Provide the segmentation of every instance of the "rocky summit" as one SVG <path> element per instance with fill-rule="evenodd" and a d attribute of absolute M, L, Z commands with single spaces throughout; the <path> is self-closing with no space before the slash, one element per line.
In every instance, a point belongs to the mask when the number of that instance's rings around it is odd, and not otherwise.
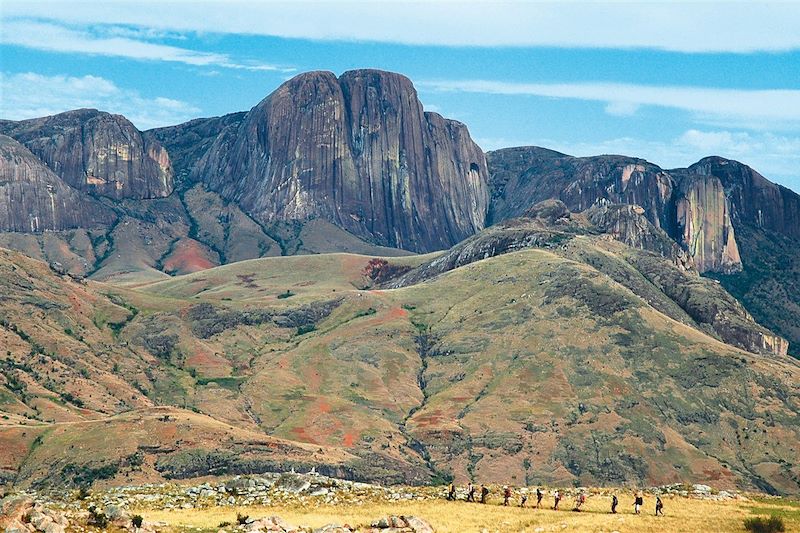
<path fill-rule="evenodd" d="M 410 80 L 402 75 L 372 70 L 346 71 L 339 79 L 331 72 L 310 72 L 291 79 L 251 110 L 237 128 L 224 131 L 194 170 L 194 180 L 202 181 L 260 221 L 324 218 L 354 234 L 378 244 L 423 252 L 447 248 L 483 228 L 488 203 L 486 162 L 482 151 L 470 138 L 465 125 L 424 111 Z"/>

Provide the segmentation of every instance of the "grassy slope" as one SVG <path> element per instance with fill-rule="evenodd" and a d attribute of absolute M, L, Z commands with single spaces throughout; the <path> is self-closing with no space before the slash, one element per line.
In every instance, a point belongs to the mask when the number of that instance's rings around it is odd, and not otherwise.
<path fill-rule="evenodd" d="M 115 341 L 152 366 L 148 375 L 111 349 L 101 368 L 117 360 L 130 366 L 117 373 L 127 382 L 140 380 L 143 400 L 190 406 L 234 426 L 296 441 L 340 447 L 368 460 L 360 475 L 391 482 L 398 468 L 411 480 L 423 481 L 435 473 L 518 484 L 533 480 L 560 484 L 629 483 L 633 485 L 703 480 L 722 488 L 736 484 L 786 492 L 800 491 L 797 457 L 800 368 L 794 360 L 755 356 L 730 347 L 660 313 L 642 299 L 589 266 L 552 252 L 529 250 L 473 263 L 424 284 L 391 291 L 356 290 L 363 282 L 359 274 L 369 257 L 340 254 L 271 258 L 242 262 L 132 289 L 102 287 L 139 313 L 115 336 L 100 328 L 106 342 Z M 306 332 L 272 323 L 237 323 L 244 311 L 292 309 L 334 299 L 339 306 Z M 200 334 L 191 310 L 202 301 L 231 312 L 229 327 L 211 336 Z M 157 357 L 152 355 L 154 334 L 175 337 L 170 352 Z M 425 258 L 411 257 L 391 260 L 416 264 Z M 294 296 L 278 299 L 288 289 Z M 598 245 L 586 238 L 587 249 Z"/>
<path fill-rule="evenodd" d="M 197 510 L 141 510 L 142 515 L 149 521 L 161 521 L 179 530 L 194 528 L 204 531 L 216 531 L 219 523 L 226 521 L 235 523 L 237 513 L 254 517 L 278 515 L 289 523 L 317 527 L 332 523 L 366 526 L 379 517 L 391 515 L 418 516 L 424 518 L 440 533 L 460 533 L 486 531 L 508 533 L 543 531 L 618 531 L 622 533 L 695 533 L 699 531 L 711 531 L 722 533 L 743 531 L 742 521 L 749 516 L 777 514 L 782 516 L 789 532 L 800 528 L 800 511 L 795 502 L 779 500 L 764 501 L 738 500 L 718 502 L 677 497 L 664 497 L 665 517 L 653 517 L 653 497 L 646 497 L 642 516 L 634 516 L 632 510 L 633 495 L 627 491 L 618 492 L 620 503 L 617 516 L 609 513 L 611 496 L 607 494 L 590 495 L 582 513 L 569 512 L 572 502 L 569 498 L 562 502 L 563 511 L 552 511 L 552 498 L 547 495 L 542 509 L 503 507 L 498 499 L 499 487 L 492 487 L 494 496 L 490 496 L 488 505 L 440 501 L 373 503 L 334 506 L 314 505 L 226 508 L 214 507 Z"/>

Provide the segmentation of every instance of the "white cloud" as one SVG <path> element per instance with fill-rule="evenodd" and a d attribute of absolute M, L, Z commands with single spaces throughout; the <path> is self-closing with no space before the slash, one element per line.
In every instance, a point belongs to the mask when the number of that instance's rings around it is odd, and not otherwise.
<path fill-rule="evenodd" d="M 690 129 L 675 138 L 662 141 L 637 139 L 632 137 L 623 137 L 599 141 L 571 142 L 544 138 L 532 139 L 480 138 L 475 140 L 486 151 L 512 146 L 536 145 L 577 156 L 587 156 L 603 154 L 619 154 L 644 158 L 664 168 L 676 168 L 685 167 L 709 155 L 716 155 L 740 161 L 749 165 L 770 179 L 800 192 L 800 137 L 775 135 L 771 133 L 722 130 L 702 130 Z"/>
<path fill-rule="evenodd" d="M 800 90 L 755 90 L 712 88 L 683 86 L 655 86 L 615 83 L 519 83 L 484 80 L 419 81 L 416 86 L 427 90 L 509 95 L 522 95 L 595 101 L 606 103 L 606 112 L 617 115 L 631 115 L 639 106 L 654 106 L 684 110 L 692 113 L 703 122 L 753 128 L 792 128 L 800 124 Z"/>
<path fill-rule="evenodd" d="M 780 51 L 800 49 L 800 7 L 791 2 L 651 2 L 582 2 L 574 1 L 528 2 L 521 0 L 501 2 L 473 1 L 386 1 L 364 2 L 300 1 L 288 2 L 243 0 L 196 2 L 185 0 L 120 0 L 114 1 L 4 0 L 3 6 L 6 17 L 40 17 L 80 24 L 124 24 L 169 30 L 261 35 L 328 40 L 360 40 L 421 45 L 472 46 L 539 46 L 605 48 L 648 48 L 684 52 L 727 52 Z"/>
<path fill-rule="evenodd" d="M 77 108 L 95 108 L 117 114 L 123 114 L 140 129 L 145 129 L 183 122 L 197 116 L 201 109 L 185 102 L 164 97 L 148 98 L 143 97 L 136 91 L 119 87 L 111 81 L 100 77 L 89 75 L 77 77 L 61 75 L 49 76 L 29 72 L 16 74 L 2 74 L 0 81 L 0 115 L 5 119 L 17 120 L 50 115 Z"/>
<path fill-rule="evenodd" d="M 208 66 L 252 70 L 286 70 L 278 66 L 255 62 L 237 62 L 225 54 L 201 52 L 184 48 L 149 42 L 141 39 L 163 38 L 166 34 L 152 30 L 115 27 L 102 27 L 89 30 L 79 30 L 47 22 L 24 20 L 10 20 L 3 23 L 3 44 L 7 44 L 48 51 L 122 57 L 140 60 L 151 60 L 177 62 L 195 66 Z"/>

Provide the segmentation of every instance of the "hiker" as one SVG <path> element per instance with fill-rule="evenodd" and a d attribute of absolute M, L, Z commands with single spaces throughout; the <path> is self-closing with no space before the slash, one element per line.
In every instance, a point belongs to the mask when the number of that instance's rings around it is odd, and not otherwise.
<path fill-rule="evenodd" d="M 480 495 L 481 493 L 480 503 L 485 504 L 486 502 L 486 498 L 489 494 L 489 490 L 486 486 L 482 484 L 481 486 Z"/>
<path fill-rule="evenodd" d="M 612 514 L 616 514 L 616 509 L 618 505 L 618 499 L 615 493 L 613 496 L 612 494 L 611 512 Z"/>
<path fill-rule="evenodd" d="M 635 514 L 640 514 L 641 508 L 643 505 L 643 496 L 641 492 L 640 492 L 635 496 L 634 507 Z"/>
<path fill-rule="evenodd" d="M 536 493 L 537 497 L 536 508 L 539 509 L 543 498 L 543 493 L 540 488 L 537 488 Z"/>
<path fill-rule="evenodd" d="M 469 502 L 475 502 L 475 489 L 474 485 L 470 482 L 469 481 L 467 488 L 467 497 L 466 501 Z"/>
<path fill-rule="evenodd" d="M 560 493 L 557 489 L 554 494 L 554 505 L 553 510 L 558 510 L 558 506 L 561 499 L 561 497 Z"/>
<path fill-rule="evenodd" d="M 455 485 L 451 482 L 449 485 L 448 489 L 447 500 L 451 501 L 455 501 L 456 497 L 456 490 Z"/>
<path fill-rule="evenodd" d="M 503 490 L 503 495 L 504 499 L 503 503 L 504 507 L 509 505 L 509 499 L 511 498 L 512 492 L 510 487 L 504 485 Z"/>
<path fill-rule="evenodd" d="M 518 505 L 522 508 L 524 508 L 527 501 L 528 497 L 527 493 L 521 493 L 520 505 Z"/>
<path fill-rule="evenodd" d="M 663 509 L 663 503 L 659 496 L 657 496 L 656 504 L 655 509 L 655 516 L 660 516 L 658 515 L 664 516 Z"/>
<path fill-rule="evenodd" d="M 586 500 L 586 496 L 584 492 L 581 492 L 576 498 L 575 502 L 575 506 L 573 510 L 573 511 L 580 512 L 581 508 L 585 502 Z"/>

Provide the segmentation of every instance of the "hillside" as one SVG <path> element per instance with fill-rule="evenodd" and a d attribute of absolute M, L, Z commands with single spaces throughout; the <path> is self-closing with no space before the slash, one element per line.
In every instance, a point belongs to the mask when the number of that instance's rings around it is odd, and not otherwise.
<path fill-rule="evenodd" d="M 4 475 L 22 485 L 77 484 L 74 472 L 93 472 L 106 482 L 270 470 L 308 462 L 307 445 L 324 450 L 313 460 L 349 477 L 391 483 L 422 483 L 449 478 L 516 483 L 653 485 L 679 481 L 708 482 L 720 488 L 745 487 L 784 493 L 800 493 L 800 473 L 796 464 L 800 405 L 800 364 L 781 355 L 749 352 L 721 342 L 724 335 L 711 323 L 702 325 L 646 276 L 646 260 L 675 264 L 592 232 L 577 232 L 553 246 L 538 245 L 476 261 L 400 289 L 379 289 L 361 274 L 371 257 L 342 254 L 256 259 L 128 289 L 94 282 L 78 283 L 18 254 L 3 251 L 3 340 L 5 344 L 1 439 L 16 445 L 4 449 Z M 184 407 L 204 414 L 183 419 L 185 411 L 173 411 L 174 425 L 186 433 L 157 442 L 124 428 L 158 404 Z M 228 433 L 250 454 L 256 434 L 282 440 L 287 445 L 243 463 L 236 454 L 220 457 L 203 437 L 211 423 Z M 52 454 L 69 433 L 74 424 L 92 424 L 107 454 L 70 456 L 71 467 Z M 393 265 L 415 268 L 437 257 L 416 256 L 389 260 Z M 141 464 L 130 464 L 133 445 L 141 454 Z M 619 271 L 632 280 L 620 284 Z M 766 332 L 752 322 L 749 331 Z"/>

